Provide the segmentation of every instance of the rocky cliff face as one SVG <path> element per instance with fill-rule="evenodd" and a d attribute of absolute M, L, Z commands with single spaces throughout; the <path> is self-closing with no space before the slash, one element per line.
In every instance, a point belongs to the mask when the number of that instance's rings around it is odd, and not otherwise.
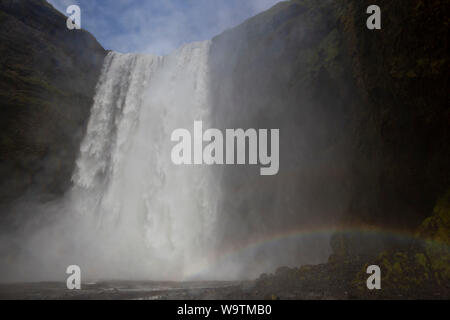
<path fill-rule="evenodd" d="M 225 167 L 222 181 L 224 193 L 222 225 L 230 225 L 225 236 L 243 241 L 248 237 L 269 232 L 282 234 L 289 230 L 309 230 L 324 229 L 336 224 L 345 213 L 351 200 L 349 177 L 351 173 L 352 142 L 351 137 L 355 129 L 353 111 L 359 100 L 350 70 L 350 58 L 342 52 L 342 39 L 332 1 L 297 1 L 282 3 L 213 39 L 211 51 L 211 76 L 213 104 L 218 128 L 280 128 L 280 170 L 277 176 L 255 178 L 257 174 L 253 168 Z M 318 259 L 325 244 L 315 240 L 316 250 L 310 250 Z M 293 253 L 301 256 L 308 248 L 296 248 Z"/>
<path fill-rule="evenodd" d="M 44 0 L 0 0 L 0 7 L 0 152 L 0 203 L 6 204 L 33 188 L 40 193 L 51 194 L 60 194 L 67 188 L 75 159 L 88 117 L 97 80 L 106 53 L 93 36 L 83 30 L 75 30 L 71 31 L 66 28 L 66 18 Z"/>
<path fill-rule="evenodd" d="M 365 10 L 371 1 L 343 1 L 339 3 L 340 16 L 346 53 L 352 57 L 352 75 L 359 89 L 358 93 L 363 102 L 359 109 L 359 128 L 356 132 L 358 154 L 354 162 L 354 195 L 349 214 L 371 223 L 388 223 L 397 226 L 413 227 L 418 225 L 424 217 L 430 215 L 437 200 L 450 186 L 450 171 L 448 167 L 450 156 L 450 110 L 448 106 L 448 18 L 445 13 L 449 3 L 437 0 L 429 1 L 414 0 L 405 2 L 381 1 L 377 3 L 382 9 L 382 30 L 375 32 L 367 30 L 362 22 L 366 20 Z M 368 180 L 372 186 L 369 193 Z"/>
<path fill-rule="evenodd" d="M 341 224 L 381 226 L 413 231 L 426 216 L 430 215 L 436 201 L 449 186 L 449 138 L 448 78 L 445 73 L 448 68 L 448 19 L 445 15 L 446 1 L 379 1 L 378 5 L 382 8 L 382 30 L 371 31 L 366 28 L 366 9 L 371 1 L 318 1 L 300 0 L 282 3 L 215 38 L 213 42 L 211 59 L 214 91 L 214 103 L 226 125 L 249 127 L 280 127 L 285 135 L 281 153 L 282 161 L 279 181 L 275 178 L 271 187 L 278 186 L 291 196 L 289 204 L 279 210 L 294 211 L 290 216 L 307 216 L 307 221 L 338 218 Z M 224 182 L 231 188 L 237 183 L 245 184 L 246 174 L 241 174 Z M 261 199 L 273 199 L 273 195 L 262 186 L 248 186 L 260 191 Z M 274 221 L 280 221 L 280 213 L 274 214 Z M 263 204 L 264 210 L 268 208 L 264 201 L 254 202 Z M 301 221 L 301 217 L 286 221 Z"/>
<path fill-rule="evenodd" d="M 241 213 L 233 230 L 235 236 L 243 236 L 238 226 L 250 216 L 249 221 L 258 221 L 258 216 L 269 217 L 270 225 L 285 228 L 291 224 L 319 224 L 324 221 L 345 227 L 387 230 L 387 234 L 369 234 L 362 229 L 336 233 L 331 239 L 332 254 L 327 263 L 298 269 L 280 268 L 274 274 L 261 276 L 254 291 L 258 298 L 317 298 L 331 294 L 331 298 L 396 298 L 401 297 L 444 298 L 449 296 L 448 279 L 448 194 L 444 196 L 450 187 L 450 135 L 450 110 L 448 106 L 448 22 L 446 1 L 377 1 L 382 10 L 382 30 L 371 31 L 366 28 L 366 9 L 373 2 L 356 0 L 328 1 L 299 0 L 282 3 L 213 39 L 211 63 L 214 102 L 225 125 L 248 127 L 278 127 L 293 140 L 284 138 L 280 147 L 282 160 L 279 177 L 270 182 L 270 189 L 249 182 L 247 169 L 235 175 L 227 175 L 223 182 L 230 201 L 235 198 L 236 186 L 247 186 L 249 196 L 232 203 Z M 368 293 L 365 286 L 368 264 L 380 264 L 384 276 L 382 293 Z M 281 195 L 274 196 L 274 190 L 281 190 Z"/>

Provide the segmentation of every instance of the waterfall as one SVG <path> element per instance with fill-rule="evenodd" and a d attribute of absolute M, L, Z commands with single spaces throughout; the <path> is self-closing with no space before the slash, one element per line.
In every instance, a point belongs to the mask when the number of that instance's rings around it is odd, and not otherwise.
<path fill-rule="evenodd" d="M 225 94 L 213 110 L 211 101 L 218 96 L 217 90 L 228 89 L 218 86 L 221 73 L 214 72 L 210 54 L 210 41 L 187 44 L 166 56 L 108 53 L 98 82 L 89 120 L 72 177 L 73 185 L 63 198 L 49 202 L 23 201 L 15 210 L 19 221 L 26 221 L 14 237 L 0 238 L 0 253 L 14 251 L 0 268 L 3 279 L 34 280 L 60 280 L 66 278 L 65 269 L 70 265 L 77 265 L 81 267 L 83 281 L 104 279 L 149 280 L 189 280 L 193 279 L 218 280 L 256 277 L 263 272 L 269 272 L 281 265 L 293 266 L 306 263 L 322 262 L 328 255 L 328 235 L 319 234 L 310 236 L 291 232 L 287 225 L 302 225 L 294 220 L 302 218 L 303 205 L 291 206 L 292 197 L 303 199 L 296 191 L 296 184 L 287 185 L 280 176 L 262 177 L 251 168 L 241 166 L 175 165 L 170 157 L 175 143 L 171 141 L 172 131 L 181 128 L 193 131 L 194 121 L 202 121 L 204 128 L 260 128 L 256 121 L 236 121 L 242 119 L 258 119 L 261 111 L 235 107 L 232 95 Z M 299 136 L 299 132 L 291 130 L 293 136 Z"/>
<path fill-rule="evenodd" d="M 131 277 L 138 268 L 141 277 L 179 279 L 193 272 L 198 261 L 204 259 L 214 246 L 215 198 L 217 194 L 209 168 L 204 166 L 178 167 L 171 163 L 170 155 L 173 144 L 170 140 L 171 132 L 177 128 L 191 128 L 196 119 L 210 124 L 210 113 L 208 89 L 208 65 L 209 41 L 186 45 L 165 57 L 110 52 L 106 57 L 97 88 L 85 137 L 82 143 L 73 178 L 74 185 L 70 202 L 82 222 L 77 225 L 81 237 L 86 238 L 84 232 L 96 234 L 88 237 L 92 243 L 78 244 L 81 257 L 84 250 L 90 253 L 83 263 L 95 268 L 110 263 L 121 276 Z"/>

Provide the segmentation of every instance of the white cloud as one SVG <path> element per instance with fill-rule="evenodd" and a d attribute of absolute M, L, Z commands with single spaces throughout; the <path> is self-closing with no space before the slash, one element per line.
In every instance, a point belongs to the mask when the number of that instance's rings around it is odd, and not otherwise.
<path fill-rule="evenodd" d="M 82 17 L 82 27 L 91 32 L 106 49 L 111 49 L 122 52 L 136 52 L 160 54 L 166 54 L 183 44 L 187 42 L 206 40 L 243 21 L 247 18 L 267 9 L 280 0 L 143 0 L 118 0 L 114 1 L 98 0 L 49 0 L 56 8 L 64 13 L 66 8 L 72 4 L 80 5 Z"/>

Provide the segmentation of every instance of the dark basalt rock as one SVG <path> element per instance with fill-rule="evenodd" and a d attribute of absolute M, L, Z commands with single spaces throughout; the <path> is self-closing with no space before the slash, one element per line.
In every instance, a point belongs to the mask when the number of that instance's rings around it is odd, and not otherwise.
<path fill-rule="evenodd" d="M 281 129 L 280 173 L 267 184 L 252 184 L 250 169 L 227 169 L 223 184 L 230 195 L 228 203 L 231 207 L 224 219 L 228 219 L 230 211 L 237 213 L 231 220 L 240 222 L 232 229 L 232 238 L 246 237 L 249 231 L 240 225 L 252 225 L 251 221 L 266 221 L 268 226 L 282 230 L 297 225 L 313 227 L 325 221 L 330 224 L 354 227 L 365 226 L 411 232 L 429 215 L 436 201 L 450 185 L 450 115 L 448 105 L 448 22 L 445 1 L 381 1 L 377 3 L 382 9 L 382 30 L 370 31 L 366 26 L 368 1 L 297 0 L 282 3 L 213 39 L 211 53 L 213 101 L 217 122 L 224 127 L 276 127 Z M 352 251 L 364 251 L 364 246 L 372 241 L 354 237 Z M 236 186 L 248 196 L 241 202 L 231 200 Z M 380 238 L 378 248 L 386 248 Z"/>
<path fill-rule="evenodd" d="M 0 7 L 0 153 L 0 203 L 4 206 L 31 189 L 40 194 L 61 194 L 69 187 L 71 174 L 84 130 L 88 119 L 96 84 L 106 52 L 91 34 L 83 30 L 67 30 L 66 25 L 66 18 L 44 0 L 0 0 Z"/>
<path fill-rule="evenodd" d="M 337 1 L 343 37 L 347 54 L 352 57 L 352 74 L 363 102 L 358 109 L 358 127 L 355 133 L 357 152 L 353 162 L 352 185 L 353 196 L 347 217 L 349 221 L 357 219 L 366 223 L 390 226 L 413 231 L 432 210 L 436 200 L 450 187 L 450 172 L 448 164 L 450 159 L 450 109 L 448 105 L 448 18 L 446 12 L 448 8 L 446 1 L 434 0 L 428 1 L 414 0 L 406 2 L 383 0 L 376 3 L 382 10 L 382 29 L 374 32 L 365 28 L 365 9 L 373 2 L 367 1 Z"/>

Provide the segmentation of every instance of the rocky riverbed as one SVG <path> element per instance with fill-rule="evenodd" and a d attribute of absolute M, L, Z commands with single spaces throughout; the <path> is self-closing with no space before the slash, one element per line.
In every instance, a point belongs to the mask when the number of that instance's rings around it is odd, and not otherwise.
<path fill-rule="evenodd" d="M 202 299 L 220 299 L 230 295 L 231 293 L 242 291 L 244 287 L 248 286 L 251 282 L 217 282 L 213 281 L 189 282 L 171 282 L 149 281 L 103 281 L 94 283 L 83 283 L 81 290 L 68 290 L 65 283 L 61 282 L 48 282 L 4 284 L 0 285 L 0 299 L 20 299 L 45 300 L 49 299 L 54 300 L 129 300 L 133 299 L 146 300 L 185 299 L 191 300 Z"/>

